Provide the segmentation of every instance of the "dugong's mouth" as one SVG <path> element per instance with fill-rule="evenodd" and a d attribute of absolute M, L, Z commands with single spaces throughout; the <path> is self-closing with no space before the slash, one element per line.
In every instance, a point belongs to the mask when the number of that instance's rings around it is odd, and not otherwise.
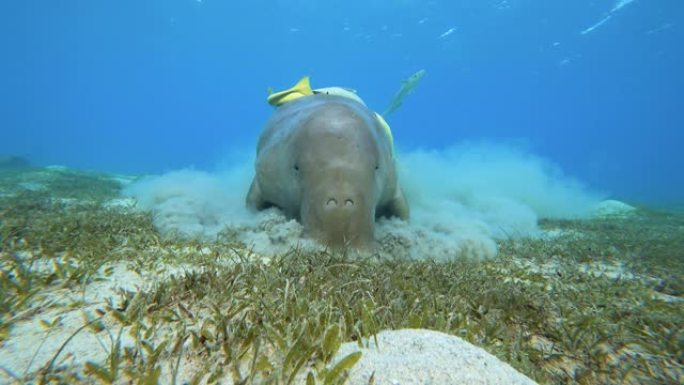
<path fill-rule="evenodd" d="M 324 198 L 305 200 L 302 205 L 301 221 L 308 236 L 315 238 L 329 246 L 336 248 L 346 247 L 365 248 L 369 246 L 373 240 L 374 226 L 374 210 L 372 205 L 366 203 L 366 199 L 350 196 L 333 196 L 329 194 Z"/>

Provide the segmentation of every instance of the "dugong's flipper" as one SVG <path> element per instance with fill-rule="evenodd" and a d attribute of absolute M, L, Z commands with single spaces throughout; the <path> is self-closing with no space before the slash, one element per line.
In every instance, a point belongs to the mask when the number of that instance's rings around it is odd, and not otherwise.
<path fill-rule="evenodd" d="M 405 197 L 402 191 L 398 188 L 396 191 L 395 196 L 383 207 L 379 208 L 378 212 L 376 213 L 376 217 L 381 217 L 383 216 L 389 218 L 393 217 L 397 217 L 403 220 L 407 221 L 410 215 L 409 212 L 409 207 Z"/>

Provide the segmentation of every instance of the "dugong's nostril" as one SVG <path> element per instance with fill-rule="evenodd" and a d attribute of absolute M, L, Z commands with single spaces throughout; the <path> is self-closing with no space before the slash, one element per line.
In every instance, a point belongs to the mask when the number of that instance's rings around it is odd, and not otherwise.
<path fill-rule="evenodd" d="M 347 199 L 345 202 L 345 206 L 350 207 L 354 205 L 354 201 L 351 199 Z"/>
<path fill-rule="evenodd" d="M 327 204 L 326 202 L 327 207 L 333 207 L 337 205 L 337 203 L 335 199 L 334 198 L 330 198 L 329 200 L 328 198 Z"/>

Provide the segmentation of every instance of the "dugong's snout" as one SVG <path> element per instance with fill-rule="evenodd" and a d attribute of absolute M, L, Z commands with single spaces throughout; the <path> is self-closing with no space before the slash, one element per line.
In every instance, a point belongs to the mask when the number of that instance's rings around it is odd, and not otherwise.
<path fill-rule="evenodd" d="M 322 240 L 332 247 L 352 246 L 358 248 L 364 248 L 372 242 L 374 226 L 374 207 L 370 191 L 366 191 L 362 188 L 351 188 L 347 186 L 340 186 L 339 179 L 336 183 L 325 185 L 319 185 L 317 191 L 311 191 L 311 198 L 303 200 L 301 216 L 301 221 L 307 233 L 314 237 Z"/>

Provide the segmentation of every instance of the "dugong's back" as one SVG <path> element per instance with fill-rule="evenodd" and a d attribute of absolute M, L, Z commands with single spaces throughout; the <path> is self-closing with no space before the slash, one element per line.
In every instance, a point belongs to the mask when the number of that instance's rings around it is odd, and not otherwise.
<path fill-rule="evenodd" d="M 355 115 L 358 119 L 362 119 L 378 144 L 383 144 L 391 152 L 391 144 L 384 129 L 376 120 L 375 113 L 362 104 L 348 98 L 332 95 L 314 95 L 308 97 L 304 97 L 285 104 L 278 108 L 267 122 L 259 138 L 257 149 L 257 155 L 266 147 L 275 144 L 282 144 L 284 139 L 292 135 L 293 131 L 299 129 L 305 121 L 311 118 L 313 114 L 320 113 L 335 107 L 345 110 L 351 115 Z"/>

